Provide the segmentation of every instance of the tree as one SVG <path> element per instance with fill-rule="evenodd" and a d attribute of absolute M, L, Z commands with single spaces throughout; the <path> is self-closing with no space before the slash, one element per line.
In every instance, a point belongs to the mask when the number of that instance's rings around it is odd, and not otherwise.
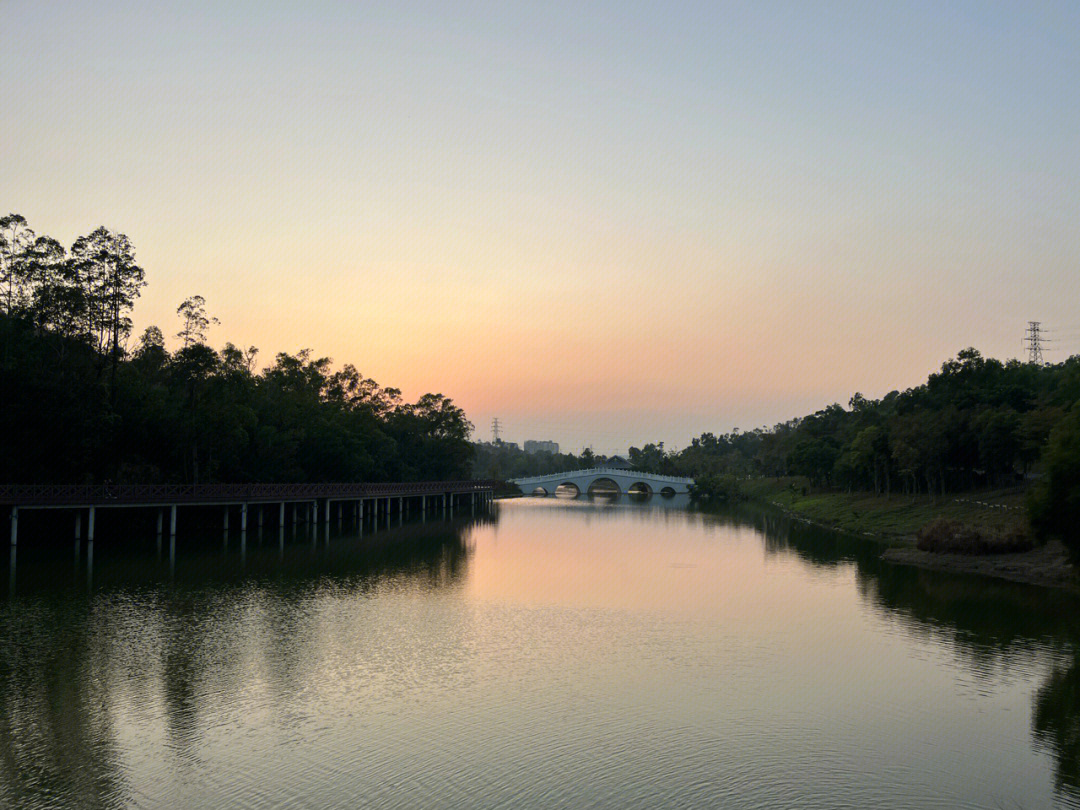
<path fill-rule="evenodd" d="M 72 263 L 62 245 L 52 238 L 43 236 L 36 238 L 29 251 L 28 260 L 28 280 L 30 284 L 28 311 L 30 317 L 39 328 L 52 330 L 73 337 L 81 335 L 81 326 L 85 320 L 86 304 L 83 293 L 79 287 Z"/>
<path fill-rule="evenodd" d="M 186 299 L 179 305 L 177 312 L 182 322 L 182 328 L 175 336 L 182 340 L 185 348 L 197 343 L 205 343 L 208 329 L 211 323 L 218 324 L 218 319 L 206 316 L 205 305 L 205 299 L 199 294 Z"/>
<path fill-rule="evenodd" d="M 1051 432 L 1044 455 L 1044 474 L 1041 483 L 1032 494 L 1029 507 L 1033 527 L 1043 536 L 1056 536 L 1061 538 L 1075 555 L 1080 556 L 1080 472 L 1080 403 L 1077 403 Z"/>
<path fill-rule="evenodd" d="M 143 269 L 135 263 L 134 248 L 125 234 L 115 234 L 100 226 L 90 234 L 77 239 L 71 248 L 71 255 L 88 298 L 90 331 L 95 337 L 99 353 L 111 356 L 118 353 L 120 342 L 130 329 L 130 321 L 127 316 L 145 284 Z"/>
<path fill-rule="evenodd" d="M 25 218 L 20 215 L 12 213 L 0 218 L 0 283 L 3 289 L 4 312 L 9 315 L 17 314 L 26 304 L 28 296 L 29 264 L 31 249 L 36 239 L 36 235 L 27 225 Z"/>

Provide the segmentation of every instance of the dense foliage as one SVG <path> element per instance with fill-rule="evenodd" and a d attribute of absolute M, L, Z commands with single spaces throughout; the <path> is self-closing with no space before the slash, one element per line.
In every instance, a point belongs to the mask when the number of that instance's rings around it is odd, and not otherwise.
<path fill-rule="evenodd" d="M 976 349 L 965 349 L 920 386 L 872 401 L 856 393 L 845 408 L 837 403 L 811 415 L 765 429 L 719 435 L 705 433 L 679 452 L 664 452 L 662 443 L 629 449 L 629 460 L 642 470 L 715 481 L 717 476 L 805 476 L 814 486 L 938 498 L 947 493 L 1037 481 L 1032 493 L 1032 522 L 1041 533 L 1057 535 L 1080 547 L 1080 356 L 1048 366 L 984 358 Z"/>
<path fill-rule="evenodd" d="M 0 217 L 0 480 L 7 482 L 54 482 L 363 481 L 468 478 L 473 451 L 468 439 L 471 427 L 463 412 L 441 394 L 426 394 L 414 403 L 403 402 L 399 390 L 381 387 L 349 365 L 335 371 L 330 360 L 304 352 L 279 354 L 268 368 L 256 370 L 257 351 L 227 344 L 218 352 L 205 343 L 210 323 L 202 297 L 193 296 L 179 306 L 181 347 L 170 353 L 160 328 L 150 326 L 130 348 L 130 313 L 145 281 L 128 238 L 100 228 L 65 249 L 54 240 L 34 234 L 19 215 Z"/>
<path fill-rule="evenodd" d="M 1050 433 L 1080 397 L 1080 356 L 1053 367 L 985 359 L 974 349 L 966 349 L 920 386 L 873 401 L 855 393 L 847 409 L 836 403 L 816 413 L 765 429 L 719 435 L 705 433 L 679 452 L 665 454 L 661 444 L 630 449 L 629 459 L 640 468 L 669 474 L 695 476 L 710 473 L 777 476 L 804 475 L 817 485 L 889 492 L 899 490 L 930 494 L 971 489 L 983 486 L 1007 486 L 1020 480 L 1040 459 Z"/>
<path fill-rule="evenodd" d="M 591 449 L 586 449 L 578 456 L 570 454 L 543 452 L 526 453 L 517 444 L 500 442 L 482 442 L 475 444 L 475 476 L 479 478 L 504 480 L 604 466 L 608 460 L 606 456 L 594 454 Z"/>

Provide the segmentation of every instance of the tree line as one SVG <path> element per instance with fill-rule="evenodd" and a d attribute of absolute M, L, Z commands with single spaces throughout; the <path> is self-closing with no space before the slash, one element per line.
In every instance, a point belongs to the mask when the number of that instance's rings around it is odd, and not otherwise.
<path fill-rule="evenodd" d="M 846 408 L 836 403 L 813 414 L 757 430 L 722 434 L 704 433 L 678 452 L 665 452 L 662 443 L 630 448 L 629 460 L 642 470 L 721 481 L 723 476 L 801 476 L 817 487 L 936 499 L 953 493 L 1031 483 L 1030 514 L 1034 528 L 1043 534 L 1056 534 L 1080 546 L 1080 369 L 1080 355 L 1050 366 L 986 358 L 970 347 L 948 361 L 922 385 L 872 400 L 856 392 Z"/>
<path fill-rule="evenodd" d="M 162 329 L 152 325 L 133 341 L 131 313 L 147 281 L 128 237 L 102 227 L 76 239 L 68 250 L 51 237 L 36 234 L 17 213 L 0 218 L 0 480 L 7 482 L 184 482 L 433 480 L 470 477 L 473 450 L 468 438 L 472 428 L 463 411 L 442 394 L 426 394 L 409 404 L 398 389 L 382 387 L 349 364 L 335 369 L 330 359 L 309 352 L 279 353 L 267 368 L 257 369 L 258 350 L 226 343 L 219 351 L 207 344 L 207 330 L 214 323 L 201 296 L 190 297 L 179 305 L 178 348 L 169 352 Z"/>
<path fill-rule="evenodd" d="M 477 478 L 504 480 L 556 473 L 604 466 L 610 457 L 596 454 L 588 447 L 578 455 L 570 453 L 553 453 L 542 451 L 526 453 L 517 444 L 498 441 L 494 442 L 478 442 L 474 444 L 474 473 Z"/>

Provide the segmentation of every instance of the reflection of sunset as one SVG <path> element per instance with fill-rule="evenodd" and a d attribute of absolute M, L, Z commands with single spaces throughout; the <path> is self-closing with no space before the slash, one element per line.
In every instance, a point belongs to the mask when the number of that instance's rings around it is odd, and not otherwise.
<path fill-rule="evenodd" d="M 352 807 L 358 795 L 377 810 L 414 806 L 563 808 L 603 807 L 730 806 L 827 808 L 849 806 L 1047 806 L 1078 794 L 1071 732 L 1076 722 L 1075 664 L 1062 652 L 1074 646 L 1075 595 L 888 566 L 862 543 L 750 507 L 708 514 L 687 511 L 678 499 L 566 501 L 553 499 L 500 501 L 494 515 L 420 521 L 313 544 L 303 531 L 285 541 L 222 547 L 219 538 L 184 537 L 172 573 L 141 537 L 99 543 L 93 587 L 58 575 L 55 549 L 26 545 L 14 598 L 0 593 L 0 662 L 0 708 L 0 804 L 44 810 L 98 796 L 101 807 L 187 807 L 282 807 L 302 796 L 311 807 Z"/>
<path fill-rule="evenodd" d="M 684 523 L 686 516 L 643 507 L 611 506 L 599 512 L 586 501 L 565 503 L 550 499 L 541 506 L 551 519 L 537 522 L 532 514 L 519 522 L 515 504 L 503 505 L 499 526 L 478 528 L 472 539 L 480 550 L 470 568 L 467 591 L 477 599 L 528 605 L 639 611 L 672 610 L 705 620 L 723 614 L 728 621 L 769 622 L 778 608 L 797 612 L 819 600 L 818 583 L 795 577 L 790 560 L 770 559 L 765 569 L 777 575 L 761 577 L 762 547 L 754 529 L 720 524 L 708 516 L 690 516 L 714 542 L 703 542 L 698 532 L 668 532 L 670 522 Z M 588 531 L 589 542 L 581 542 L 583 531 Z"/>

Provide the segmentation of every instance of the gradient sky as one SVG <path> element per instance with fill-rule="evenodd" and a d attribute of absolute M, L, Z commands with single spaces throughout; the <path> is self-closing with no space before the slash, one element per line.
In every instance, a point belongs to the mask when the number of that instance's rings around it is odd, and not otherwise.
<path fill-rule="evenodd" d="M 129 234 L 149 282 L 135 313 L 136 331 L 154 322 L 173 335 L 179 301 L 198 292 L 221 321 L 210 341 L 259 346 L 263 360 L 308 346 L 405 393 L 442 392 L 464 407 L 484 439 L 496 414 L 509 440 L 553 438 L 566 449 L 614 452 L 655 439 L 682 447 L 696 434 L 771 424 L 862 393 L 872 397 L 914 385 L 965 345 L 1002 358 L 1019 356 L 1028 319 L 1059 329 L 1058 360 L 1080 346 L 1080 3 L 592 3 L 84 3 L 7 0 L 0 60 L 0 209 L 22 213 L 33 228 L 68 243 L 100 224 Z"/>

